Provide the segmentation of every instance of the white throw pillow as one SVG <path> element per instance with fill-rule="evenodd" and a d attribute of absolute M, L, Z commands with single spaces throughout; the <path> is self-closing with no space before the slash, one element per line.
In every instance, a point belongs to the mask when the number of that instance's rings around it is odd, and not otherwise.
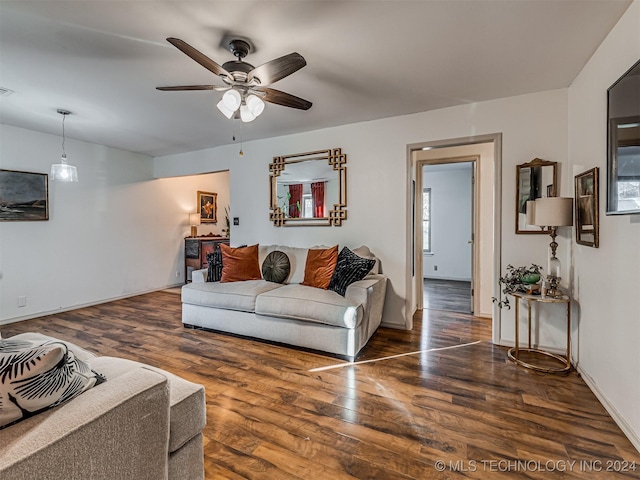
<path fill-rule="evenodd" d="M 64 342 L 53 340 L 43 342 L 9 338 L 0 340 L 0 428 L 7 426 L 59 405 L 79 395 L 95 385 L 103 382 L 106 378 L 90 369 L 89 364 L 77 358 Z"/>

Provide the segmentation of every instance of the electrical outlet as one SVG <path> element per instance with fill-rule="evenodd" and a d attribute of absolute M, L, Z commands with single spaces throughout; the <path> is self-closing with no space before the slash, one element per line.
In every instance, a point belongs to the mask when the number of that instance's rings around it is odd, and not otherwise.
<path fill-rule="evenodd" d="M 436 265 L 434 265 L 434 271 L 437 271 L 438 270 L 438 266 Z"/>
<path fill-rule="evenodd" d="M 177 279 L 178 278 L 180 277 L 180 271 L 176 271 L 175 275 Z"/>
<path fill-rule="evenodd" d="M 240 224 L 239 217 L 234 217 L 233 220 L 233 224 L 234 226 L 238 226 Z"/>
<path fill-rule="evenodd" d="M 27 303 L 27 297 L 25 296 L 18 296 L 17 301 L 17 306 L 20 307 L 26 307 Z"/>

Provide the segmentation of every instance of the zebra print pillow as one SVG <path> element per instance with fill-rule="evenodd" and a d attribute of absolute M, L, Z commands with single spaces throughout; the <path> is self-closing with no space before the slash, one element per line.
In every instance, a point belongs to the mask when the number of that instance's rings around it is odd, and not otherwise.
<path fill-rule="evenodd" d="M 371 270 L 375 264 L 375 259 L 369 259 L 363 258 L 355 254 L 348 247 L 343 247 L 339 254 L 336 267 L 328 288 L 345 297 L 346 290 L 349 285 L 364 278 Z"/>
<path fill-rule="evenodd" d="M 91 370 L 89 364 L 77 358 L 64 342 L 56 341 L 40 342 L 9 338 L 0 340 L 0 429 L 13 424 L 68 401 L 94 386 L 106 380 L 103 376 Z"/>

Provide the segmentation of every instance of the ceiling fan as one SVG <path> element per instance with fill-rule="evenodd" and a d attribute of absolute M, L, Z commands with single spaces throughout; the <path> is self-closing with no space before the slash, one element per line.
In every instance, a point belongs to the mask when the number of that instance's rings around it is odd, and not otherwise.
<path fill-rule="evenodd" d="M 264 101 L 288 107 L 304 110 L 308 110 L 313 104 L 309 101 L 281 91 L 266 87 L 295 72 L 306 65 L 305 59 L 299 53 L 292 53 L 270 61 L 257 67 L 242 60 L 251 50 L 251 44 L 246 40 L 234 38 L 228 41 L 227 47 L 237 60 L 227 61 L 221 66 L 193 47 L 182 40 L 177 38 L 169 37 L 167 41 L 204 67 L 219 77 L 225 85 L 196 85 L 156 87 L 160 91 L 181 91 L 204 90 L 226 91 L 217 105 L 218 109 L 228 118 L 236 118 L 240 117 L 243 122 L 251 121 L 261 114 L 264 109 Z"/>

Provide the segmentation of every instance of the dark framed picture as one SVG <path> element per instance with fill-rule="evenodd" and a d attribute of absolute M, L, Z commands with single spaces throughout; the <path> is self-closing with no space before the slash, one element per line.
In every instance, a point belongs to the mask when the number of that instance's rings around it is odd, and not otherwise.
<path fill-rule="evenodd" d="M 585 172 L 575 176 L 575 215 L 576 243 L 597 248 L 599 247 L 599 168 L 595 167 Z"/>
<path fill-rule="evenodd" d="M 45 221 L 49 219 L 48 185 L 48 175 L 46 174 L 0 169 L 0 221 Z"/>
<path fill-rule="evenodd" d="M 198 211 L 200 214 L 201 223 L 217 223 L 217 194 L 208 192 L 198 191 L 197 194 L 197 199 Z"/>

